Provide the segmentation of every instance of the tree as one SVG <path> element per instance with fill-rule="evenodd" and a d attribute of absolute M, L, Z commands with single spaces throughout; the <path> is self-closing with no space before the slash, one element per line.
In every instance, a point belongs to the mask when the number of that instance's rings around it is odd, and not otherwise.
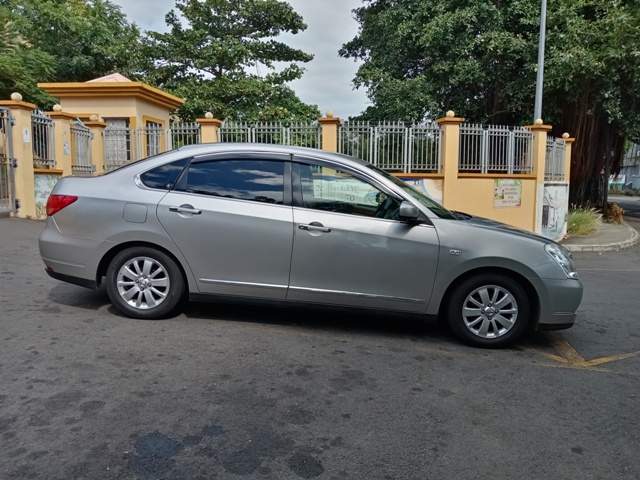
<path fill-rule="evenodd" d="M 355 85 L 366 87 L 373 105 L 363 113 L 366 118 L 398 118 L 419 119 L 452 109 L 472 121 L 515 124 L 532 122 L 539 20 L 539 3 L 531 0 L 365 0 L 366 4 L 354 12 L 361 26 L 360 33 L 339 51 L 342 56 L 363 60 L 354 80 Z M 557 0 L 549 3 L 545 75 L 544 120 L 554 125 L 554 134 L 558 136 L 567 131 L 576 136 L 572 166 L 571 201 L 575 203 L 596 203 L 604 185 L 600 171 L 617 166 L 622 156 L 625 137 L 635 139 L 640 138 L 640 6 L 635 0 Z"/>
<path fill-rule="evenodd" d="M 298 33 L 307 27 L 301 18 L 287 2 L 276 0 L 178 0 L 175 10 L 171 10 L 165 18 L 170 31 L 166 33 L 148 32 L 146 53 L 150 61 L 145 73 L 150 81 L 185 98 L 187 102 L 181 111 L 182 116 L 191 117 L 210 111 L 217 117 L 250 120 L 317 118 L 319 114 L 318 107 L 304 104 L 286 83 L 301 77 L 304 70 L 297 64 L 311 61 L 311 55 L 275 39 L 282 32 Z"/>
<path fill-rule="evenodd" d="M 21 92 L 26 98 L 36 101 L 48 101 L 47 95 L 36 87 L 37 79 L 49 76 L 53 71 L 53 57 L 46 53 L 33 47 L 17 30 L 9 12 L 6 8 L 0 7 L 0 98 L 8 98 L 13 91 Z"/>
<path fill-rule="evenodd" d="M 22 79 L 12 87 L 8 86 L 9 82 L 3 83 L 1 94 L 5 99 L 7 95 L 6 87 L 20 90 L 27 100 L 43 102 L 52 100 L 34 85 L 39 81 L 84 81 L 117 71 L 130 75 L 135 73 L 140 63 L 140 32 L 134 24 L 129 23 L 119 7 L 106 0 L 0 0 L 0 10 L 4 12 L 3 23 L 10 31 L 6 38 L 19 46 L 11 51 L 11 55 L 0 53 L 0 62 L 13 62 L 24 67 L 17 71 Z"/>

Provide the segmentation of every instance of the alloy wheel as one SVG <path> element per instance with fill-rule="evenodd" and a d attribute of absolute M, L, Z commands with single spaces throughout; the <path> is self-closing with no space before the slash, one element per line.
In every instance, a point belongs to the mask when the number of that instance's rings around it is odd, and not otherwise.
<path fill-rule="evenodd" d="M 166 268 L 157 260 L 153 258 L 144 256 L 129 259 L 118 271 L 116 280 L 118 293 L 127 304 L 136 309 L 145 310 L 156 307 L 165 301 L 170 289 L 170 279 Z"/>
<path fill-rule="evenodd" d="M 505 288 L 497 285 L 485 285 L 475 289 L 468 295 L 463 303 L 462 315 L 466 328 L 475 335 L 485 339 L 493 339 L 501 337 L 508 333 L 516 323 L 518 312 L 517 301 L 511 292 Z"/>

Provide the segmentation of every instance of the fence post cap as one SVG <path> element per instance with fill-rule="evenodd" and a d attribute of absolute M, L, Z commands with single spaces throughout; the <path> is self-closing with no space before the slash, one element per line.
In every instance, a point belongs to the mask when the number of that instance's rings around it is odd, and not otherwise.
<path fill-rule="evenodd" d="M 339 117 L 334 117 L 334 116 L 333 112 L 329 111 L 322 117 L 318 120 L 320 124 L 330 125 L 332 124 L 336 124 L 336 125 L 341 123 L 341 121 Z"/>
<path fill-rule="evenodd" d="M 535 123 L 531 125 L 526 125 L 525 127 L 533 132 L 540 131 L 544 131 L 548 132 L 553 128 L 551 127 L 553 126 L 542 123 Z M 540 120 L 539 118 L 536 122 Z"/>
<path fill-rule="evenodd" d="M 52 108 L 53 111 L 56 112 L 62 112 L 62 106 L 59 104 L 54 104 Z"/>
<path fill-rule="evenodd" d="M 202 126 L 205 125 L 219 127 L 222 125 L 222 121 L 213 117 L 211 113 L 211 117 L 207 117 L 205 113 L 205 118 L 198 118 L 197 117 L 196 122 Z M 206 113 L 210 113 L 212 112 L 208 112 Z"/>
<path fill-rule="evenodd" d="M 106 122 L 99 116 L 95 114 L 93 114 L 88 121 L 84 122 L 84 126 L 91 128 L 106 128 Z"/>
<path fill-rule="evenodd" d="M 3 107 L 11 109 L 22 110 L 33 111 L 37 109 L 37 106 L 34 104 L 20 100 L 16 100 L 10 99 L 12 100 L 0 100 L 0 107 Z"/>
<path fill-rule="evenodd" d="M 442 116 L 435 121 L 440 125 L 445 124 L 459 124 L 463 123 L 465 119 L 461 117 L 457 117 L 455 116 L 455 112 L 451 110 L 448 110 L 443 118 Z"/>
<path fill-rule="evenodd" d="M 562 134 L 562 138 L 565 142 L 566 143 L 573 143 L 575 140 L 575 138 L 571 137 L 569 133 L 567 132 L 566 132 Z"/>
<path fill-rule="evenodd" d="M 204 118 L 209 119 L 213 119 L 214 117 L 212 112 L 208 111 L 204 114 Z"/>
<path fill-rule="evenodd" d="M 13 92 L 12 94 L 11 92 L 10 98 L 12 101 L 21 102 L 23 99 L 23 95 L 18 92 Z"/>

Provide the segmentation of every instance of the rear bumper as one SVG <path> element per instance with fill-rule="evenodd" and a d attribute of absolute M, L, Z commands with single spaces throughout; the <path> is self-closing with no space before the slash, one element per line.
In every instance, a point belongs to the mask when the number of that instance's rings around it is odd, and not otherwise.
<path fill-rule="evenodd" d="M 76 278 L 80 281 L 95 283 L 96 277 L 94 268 L 87 266 L 93 264 L 97 246 L 95 240 L 72 237 L 61 233 L 53 219 L 49 218 L 46 226 L 39 238 L 39 247 L 40 253 L 48 274 L 62 280 L 66 278 Z M 78 282 L 70 282 L 78 284 Z"/>
<path fill-rule="evenodd" d="M 96 289 L 97 285 L 95 281 L 54 272 L 50 267 L 45 267 L 45 271 L 51 278 L 84 287 L 92 289 Z"/>

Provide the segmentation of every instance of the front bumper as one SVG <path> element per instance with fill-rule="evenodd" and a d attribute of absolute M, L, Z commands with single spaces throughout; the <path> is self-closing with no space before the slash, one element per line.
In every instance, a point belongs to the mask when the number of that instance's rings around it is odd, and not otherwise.
<path fill-rule="evenodd" d="M 583 287 L 582 282 L 578 279 L 569 279 L 555 280 L 543 279 L 545 295 L 541 295 L 540 302 L 540 315 L 538 325 L 539 329 L 549 330 L 570 328 L 574 324 L 576 317 L 576 312 L 583 298 Z"/>

